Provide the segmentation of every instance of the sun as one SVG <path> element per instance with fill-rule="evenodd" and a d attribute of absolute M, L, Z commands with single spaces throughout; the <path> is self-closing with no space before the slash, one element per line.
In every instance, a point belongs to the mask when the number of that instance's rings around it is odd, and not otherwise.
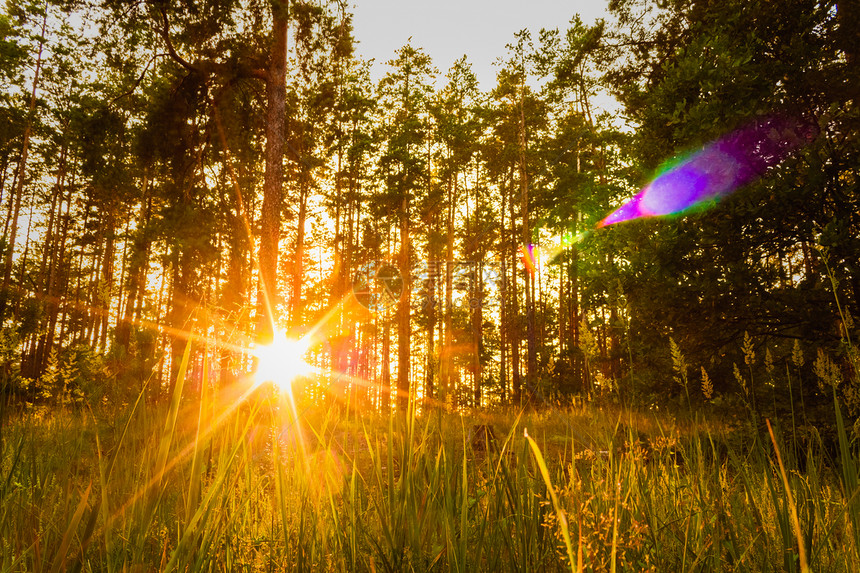
<path fill-rule="evenodd" d="M 254 353 L 257 358 L 257 367 L 255 375 L 257 383 L 272 382 L 281 389 L 290 390 L 292 382 L 298 377 L 310 375 L 316 369 L 304 360 L 310 346 L 310 341 L 308 337 L 293 339 L 288 338 L 284 332 L 277 331 L 271 344 L 258 346 Z"/>

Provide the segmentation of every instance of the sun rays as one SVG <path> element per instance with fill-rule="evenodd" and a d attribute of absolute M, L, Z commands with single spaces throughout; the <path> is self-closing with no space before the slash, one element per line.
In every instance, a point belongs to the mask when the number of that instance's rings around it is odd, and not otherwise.
<path fill-rule="evenodd" d="M 276 331 L 270 344 L 258 346 L 253 352 L 258 362 L 254 377 L 257 383 L 272 382 L 281 390 L 290 391 L 292 382 L 297 378 L 307 376 L 315 372 L 316 368 L 308 363 L 305 358 L 311 346 L 311 339 L 307 336 L 296 339 L 290 338 L 282 331 Z"/>

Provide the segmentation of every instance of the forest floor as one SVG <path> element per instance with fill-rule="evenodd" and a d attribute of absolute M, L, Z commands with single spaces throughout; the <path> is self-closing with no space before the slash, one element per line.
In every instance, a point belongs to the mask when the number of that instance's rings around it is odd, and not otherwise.
<path fill-rule="evenodd" d="M 642 571 L 846 571 L 860 568 L 860 503 L 857 462 L 836 412 L 841 438 L 834 458 L 820 439 L 793 440 L 791 428 L 759 426 L 707 414 L 677 415 L 592 404 L 521 411 L 513 409 L 457 414 L 435 410 L 421 415 L 384 416 L 331 407 L 304 408 L 297 419 L 287 400 L 234 403 L 203 395 L 154 406 L 143 400 L 119 409 L 7 409 L 0 439 L 0 571 L 312 570 L 409 571 Z"/>

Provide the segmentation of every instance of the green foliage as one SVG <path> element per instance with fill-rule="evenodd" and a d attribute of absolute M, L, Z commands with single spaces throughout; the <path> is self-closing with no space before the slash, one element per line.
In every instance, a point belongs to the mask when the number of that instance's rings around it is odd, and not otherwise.
<path fill-rule="evenodd" d="M 5 87 L 10 80 L 16 80 L 20 70 L 20 66 L 26 54 L 25 48 L 19 42 L 16 32 L 16 27 L 11 18 L 5 14 L 0 14 L 0 85 Z M 8 94 L 4 89 L 3 96 L 3 100 L 7 100 Z"/>
<path fill-rule="evenodd" d="M 397 51 L 396 57 L 389 62 L 390 70 L 381 80 L 378 88 L 380 103 L 390 117 L 381 128 L 381 135 L 385 142 L 385 147 L 379 160 L 379 172 L 387 189 L 379 206 L 390 216 L 400 209 L 402 201 L 409 201 L 421 194 L 426 188 L 427 159 L 424 147 L 429 137 L 429 106 L 432 93 L 432 81 L 437 72 L 433 66 L 430 58 L 422 49 L 406 44 Z M 403 212 L 400 217 L 407 216 Z"/>
<path fill-rule="evenodd" d="M 35 397 L 39 400 L 48 400 L 62 407 L 69 405 L 82 406 L 86 403 L 100 404 L 111 391 L 110 380 L 105 377 L 103 359 L 90 346 L 79 344 L 62 351 L 52 350 L 43 373 L 35 383 Z"/>
<path fill-rule="evenodd" d="M 16 388 L 20 369 L 18 359 L 20 351 L 20 337 L 17 330 L 6 327 L 0 328 L 0 395 L 17 392 L 18 388 Z"/>
<path fill-rule="evenodd" d="M 647 330 L 663 324 L 683 338 L 690 361 L 702 363 L 714 356 L 733 355 L 746 330 L 751 335 L 795 336 L 834 349 L 833 325 L 838 315 L 826 290 L 822 264 L 810 254 L 810 246 L 822 241 L 836 249 L 834 269 L 846 296 L 856 302 L 860 283 L 856 270 L 858 197 L 855 163 L 859 142 L 856 136 L 857 103 L 836 86 L 853 81 L 857 71 L 846 59 L 840 39 L 844 26 L 830 5 L 814 2 L 620 2 L 611 3 L 621 25 L 610 31 L 624 48 L 607 69 L 607 79 L 637 124 L 633 147 L 638 184 L 643 186 L 660 163 L 702 145 L 756 118 L 774 114 L 816 124 L 822 132 L 815 141 L 721 204 L 705 212 L 680 218 L 631 222 L 614 232 L 629 265 L 621 275 L 633 309 L 633 337 L 647 337 Z M 722 360 L 719 369 L 730 377 L 730 360 Z M 828 196 L 838 197 L 827 207 Z M 832 152 L 838 159 L 823 159 Z"/>

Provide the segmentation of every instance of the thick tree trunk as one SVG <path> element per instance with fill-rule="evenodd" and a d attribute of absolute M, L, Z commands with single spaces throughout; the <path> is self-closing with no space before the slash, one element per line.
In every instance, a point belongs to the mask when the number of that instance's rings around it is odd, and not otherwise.
<path fill-rule="evenodd" d="M 274 332 L 278 295 L 277 277 L 280 229 L 280 213 L 284 175 L 283 166 L 284 144 L 284 124 L 286 104 L 286 61 L 289 0 L 272 0 L 273 38 L 269 56 L 269 66 L 267 72 L 267 92 L 265 164 L 261 218 L 261 231 L 259 251 L 259 281 L 257 335 L 259 341 L 263 343 L 271 341 Z"/>

